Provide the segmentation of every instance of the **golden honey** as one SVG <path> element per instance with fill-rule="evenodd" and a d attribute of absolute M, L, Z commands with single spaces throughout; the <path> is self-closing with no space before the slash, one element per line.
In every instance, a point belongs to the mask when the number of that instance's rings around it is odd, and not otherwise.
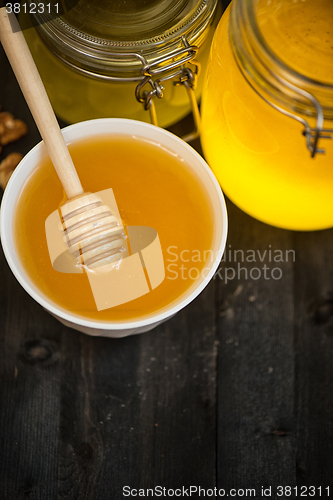
<path fill-rule="evenodd" d="M 75 142 L 68 146 L 85 192 L 98 192 L 112 187 L 124 226 L 146 226 L 154 228 L 158 234 L 164 258 L 165 278 L 160 285 L 141 297 L 119 306 L 100 311 L 96 307 L 86 274 L 66 274 L 53 270 L 48 251 L 45 232 L 45 221 L 52 212 L 57 209 L 63 198 L 63 189 L 49 159 L 43 160 L 28 179 L 19 198 L 15 215 L 15 239 L 21 261 L 29 277 L 42 292 L 63 308 L 82 317 L 102 321 L 117 321 L 141 318 L 149 315 L 172 303 L 190 288 L 213 256 L 209 251 L 213 240 L 214 228 L 211 202 L 200 182 L 181 158 L 158 145 L 138 138 L 127 138 L 122 135 Z"/>

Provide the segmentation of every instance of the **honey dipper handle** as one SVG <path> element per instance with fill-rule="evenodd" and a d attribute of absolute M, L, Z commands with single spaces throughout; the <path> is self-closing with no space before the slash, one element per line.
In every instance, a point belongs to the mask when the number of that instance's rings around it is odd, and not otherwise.
<path fill-rule="evenodd" d="M 49 155 L 67 195 L 69 199 L 83 194 L 83 189 L 63 137 L 42 81 L 37 69 L 17 20 L 13 13 L 7 13 L 5 7 L 0 9 L 0 39 L 24 96 L 47 149 Z"/>

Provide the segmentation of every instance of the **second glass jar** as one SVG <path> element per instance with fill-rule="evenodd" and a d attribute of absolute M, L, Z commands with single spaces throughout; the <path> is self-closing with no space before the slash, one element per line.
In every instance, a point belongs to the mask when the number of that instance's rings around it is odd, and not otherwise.
<path fill-rule="evenodd" d="M 59 117 L 69 123 L 103 117 L 120 117 L 148 121 L 154 119 L 154 109 L 158 125 L 166 127 L 186 116 L 191 110 L 191 97 L 188 93 L 193 91 L 196 99 L 200 98 L 207 59 L 214 30 L 221 14 L 221 8 L 217 0 L 155 0 L 145 1 L 139 0 L 127 2 L 119 1 L 114 2 L 83 0 L 62 16 L 35 15 L 34 22 L 38 25 L 24 31 L 25 35 L 55 111 Z M 21 16 L 21 25 L 28 22 Z"/>

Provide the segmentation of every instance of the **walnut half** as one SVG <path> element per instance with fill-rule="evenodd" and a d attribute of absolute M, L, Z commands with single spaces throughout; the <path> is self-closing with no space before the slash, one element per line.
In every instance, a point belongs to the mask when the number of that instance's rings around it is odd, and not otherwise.
<path fill-rule="evenodd" d="M 4 112 L 0 112 L 0 145 L 4 146 L 11 142 L 13 142 L 17 140 L 27 133 L 28 129 L 27 125 L 21 120 L 15 119 L 11 113 L 3 111 Z"/>
<path fill-rule="evenodd" d="M 23 157 L 23 155 L 19 153 L 14 152 L 10 154 L 0 163 L 0 185 L 2 188 L 4 190 L 12 174 L 16 167 Z"/>

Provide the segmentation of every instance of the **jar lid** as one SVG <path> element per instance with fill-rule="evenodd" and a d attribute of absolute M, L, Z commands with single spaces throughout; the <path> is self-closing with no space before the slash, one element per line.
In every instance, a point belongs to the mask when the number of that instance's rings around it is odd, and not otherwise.
<path fill-rule="evenodd" d="M 198 16 L 204 2 L 196 0 L 115 0 L 111 1 L 107 0 L 81 0 L 78 4 L 61 17 L 69 26 L 93 38 L 102 39 L 117 42 L 117 46 L 123 44 L 127 47 L 131 45 L 136 46 L 138 42 L 145 44 L 157 37 L 166 37 L 176 29 L 186 25 L 190 21 L 186 16 Z"/>
<path fill-rule="evenodd" d="M 218 0 L 112 0 L 80 0 L 76 5 L 63 15 L 51 18 L 47 13 L 35 15 L 38 32 L 50 49 L 59 57 L 77 70 L 99 78 L 104 76 L 108 78 L 139 80 L 142 76 L 143 57 L 150 65 L 156 60 L 171 53 L 178 47 L 182 46 L 182 37 L 189 44 L 201 45 L 207 35 L 207 27 L 211 25 Z"/>

